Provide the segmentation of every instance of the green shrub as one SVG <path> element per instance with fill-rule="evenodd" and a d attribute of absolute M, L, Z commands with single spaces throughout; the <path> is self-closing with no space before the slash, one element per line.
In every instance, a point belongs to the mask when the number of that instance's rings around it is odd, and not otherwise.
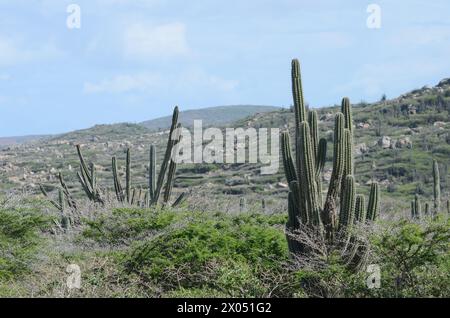
<path fill-rule="evenodd" d="M 258 287 L 258 277 L 263 273 L 269 271 L 280 271 L 283 263 L 288 260 L 288 255 L 286 241 L 282 230 L 272 226 L 276 224 L 281 225 L 286 220 L 277 216 L 252 215 L 234 216 L 227 216 L 220 213 L 215 215 L 193 214 L 191 219 L 187 224 L 171 230 L 143 243 L 136 244 L 125 260 L 126 269 L 131 272 L 138 272 L 144 279 L 163 286 L 169 291 L 175 288 L 213 288 L 231 296 L 247 296 L 264 295 L 264 287 Z M 231 286 L 240 281 L 240 285 Z"/>
<path fill-rule="evenodd" d="M 160 210 L 157 208 L 148 209 L 128 208 L 119 208 L 113 210 L 111 214 L 104 214 L 99 216 L 95 219 L 86 221 L 87 226 L 82 233 L 85 238 L 89 238 L 101 243 L 112 244 L 122 243 L 131 239 L 138 239 L 144 237 L 150 233 L 163 229 L 171 224 L 177 216 L 172 210 Z"/>
<path fill-rule="evenodd" d="M 13 209 L 0 209 L 0 280 L 12 279 L 17 275 L 22 274 L 28 270 L 38 251 L 38 247 L 43 243 L 42 237 L 40 236 L 41 232 L 49 227 L 50 222 L 50 218 L 44 216 L 38 211 L 25 208 L 15 208 Z"/>
<path fill-rule="evenodd" d="M 449 221 L 441 217 L 434 220 L 425 220 L 419 223 L 415 223 L 405 220 L 392 223 L 374 237 L 373 242 L 378 263 L 381 267 L 381 289 L 372 291 L 375 295 L 385 297 L 450 297 L 450 291 L 450 261 L 449 246 L 450 232 Z"/>

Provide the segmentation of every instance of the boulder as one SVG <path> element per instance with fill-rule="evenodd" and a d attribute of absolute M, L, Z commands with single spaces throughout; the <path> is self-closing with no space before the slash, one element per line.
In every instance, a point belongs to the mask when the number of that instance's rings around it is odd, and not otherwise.
<path fill-rule="evenodd" d="M 369 150 L 369 149 L 365 143 L 362 143 L 355 145 L 354 150 L 354 154 L 357 155 L 361 155 L 368 152 Z"/>
<path fill-rule="evenodd" d="M 405 147 L 410 149 L 411 147 L 412 149 L 412 142 L 410 138 L 408 137 L 403 137 L 401 138 L 400 138 L 396 141 L 395 146 L 397 148 L 405 148 Z"/>
<path fill-rule="evenodd" d="M 378 141 L 378 145 L 384 149 L 387 149 L 392 147 L 392 139 L 388 136 L 382 136 Z"/>

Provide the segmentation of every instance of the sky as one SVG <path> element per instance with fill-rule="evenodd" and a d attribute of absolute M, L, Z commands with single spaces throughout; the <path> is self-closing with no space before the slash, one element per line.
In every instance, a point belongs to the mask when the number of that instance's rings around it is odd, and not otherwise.
<path fill-rule="evenodd" d="M 0 136 L 60 133 L 106 123 L 138 122 L 170 114 L 176 104 L 183 110 L 222 105 L 271 105 L 288 107 L 291 103 L 290 70 L 291 58 L 298 58 L 301 63 L 305 99 L 312 107 L 319 107 L 337 104 L 344 95 L 356 102 L 378 100 L 384 93 L 389 98 L 425 85 L 436 85 L 439 80 L 450 76 L 450 1 L 388 0 L 384 1 L 344 0 L 340 1 L 266 0 L 43 0 L 0 0 Z M 380 28 L 369 27 L 375 12 L 366 9 L 374 2 L 380 10 L 376 17 Z M 79 28 L 73 27 L 78 13 L 80 18 Z M 71 3 L 77 5 L 78 11 L 72 11 Z"/>

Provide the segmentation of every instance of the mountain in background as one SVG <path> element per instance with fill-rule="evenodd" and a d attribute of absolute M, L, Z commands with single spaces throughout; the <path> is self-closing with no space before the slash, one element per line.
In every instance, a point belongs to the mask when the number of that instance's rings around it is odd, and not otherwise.
<path fill-rule="evenodd" d="M 263 113 L 280 110 L 280 107 L 270 106 L 244 105 L 233 105 L 231 106 L 218 106 L 192 110 L 180 111 L 180 115 L 179 122 L 186 127 L 192 127 L 194 119 L 203 121 L 203 127 L 212 126 L 225 126 L 239 120 L 241 120 L 259 113 Z M 28 136 L 0 137 L 0 148 L 37 141 L 51 137 L 56 137 L 56 135 L 32 135 Z M 170 127 L 171 121 L 171 116 L 166 116 L 142 122 L 138 124 L 152 131 L 157 131 L 164 130 Z M 123 127 L 136 126 L 133 124 L 120 123 L 109 125 L 97 125 L 91 128 L 77 131 L 80 132 L 100 130 L 100 133 L 111 130 L 116 131 L 121 131 Z M 68 134 L 61 134 L 58 136 L 65 136 Z M 70 134 L 77 133 L 72 131 Z"/>
<path fill-rule="evenodd" d="M 239 120 L 259 113 L 263 113 L 280 110 L 280 107 L 270 106 L 242 105 L 232 105 L 230 106 L 220 106 L 191 110 L 181 111 L 179 116 L 179 122 L 185 127 L 193 127 L 193 120 L 203 120 L 203 127 L 210 126 L 225 126 Z M 139 124 L 153 131 L 163 130 L 169 128 L 171 123 L 171 116 L 163 117 L 143 122 Z"/>
<path fill-rule="evenodd" d="M 27 136 L 20 136 L 4 137 L 0 137 L 0 148 L 6 146 L 17 145 L 29 142 L 37 141 L 49 137 L 49 135 L 29 135 Z"/>

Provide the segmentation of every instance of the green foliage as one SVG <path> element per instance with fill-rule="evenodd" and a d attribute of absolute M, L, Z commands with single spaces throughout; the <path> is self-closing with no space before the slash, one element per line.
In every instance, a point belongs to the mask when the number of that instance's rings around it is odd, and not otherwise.
<path fill-rule="evenodd" d="M 101 215 L 93 220 L 86 220 L 86 227 L 83 231 L 82 235 L 86 238 L 92 239 L 100 243 L 109 244 L 115 244 L 128 242 L 130 240 L 140 239 L 159 230 L 166 228 L 179 217 L 175 212 L 166 210 L 129 208 L 120 208 L 112 210 L 111 214 Z"/>
<path fill-rule="evenodd" d="M 239 280 L 242 285 L 233 287 L 239 290 L 250 288 L 255 288 L 256 277 L 267 271 L 274 271 L 281 270 L 281 264 L 288 259 L 288 255 L 284 235 L 280 230 L 272 226 L 275 222 L 279 227 L 284 220 L 277 216 L 252 215 L 231 217 L 223 214 L 217 214 L 212 217 L 205 218 L 205 214 L 193 214 L 188 223 L 167 231 L 154 238 L 134 246 L 125 261 L 126 267 L 130 272 L 137 272 L 145 279 L 164 286 L 169 290 L 176 286 L 187 288 L 215 288 L 233 295 L 243 295 L 248 293 L 239 294 L 236 290 L 228 288 Z M 262 295 L 262 291 L 254 291 L 255 295 Z M 173 274 L 180 271 L 180 275 Z"/>
<path fill-rule="evenodd" d="M 448 274 L 450 270 L 450 255 L 449 250 L 450 228 L 450 222 L 442 217 L 432 220 L 426 220 L 419 223 L 412 223 L 406 220 L 399 221 L 384 227 L 384 230 L 374 236 L 373 241 L 376 254 L 378 258 L 377 263 L 380 264 L 382 273 L 381 290 L 374 290 L 374 296 L 393 297 L 448 297 L 450 293 L 450 278 Z"/>
<path fill-rule="evenodd" d="M 32 262 L 35 258 L 37 252 L 43 241 L 39 234 L 44 230 L 49 229 L 50 219 L 44 216 L 37 210 L 25 208 L 20 208 L 8 209 L 0 208 L 0 281 L 14 278 L 16 275 L 20 275 L 29 270 Z"/>

